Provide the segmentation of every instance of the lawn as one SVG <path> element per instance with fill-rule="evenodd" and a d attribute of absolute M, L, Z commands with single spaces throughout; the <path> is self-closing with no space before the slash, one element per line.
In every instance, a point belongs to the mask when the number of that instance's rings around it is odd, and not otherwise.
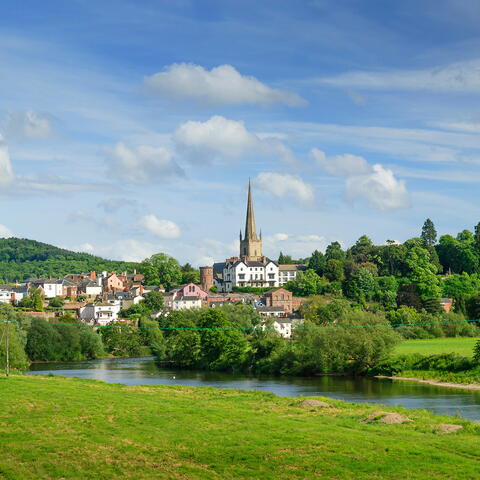
<path fill-rule="evenodd" d="M 468 357 L 472 356 L 475 343 L 480 339 L 478 338 L 459 337 L 457 338 L 439 338 L 415 340 L 406 340 L 400 343 L 396 348 L 395 353 L 398 354 L 407 355 L 417 353 L 424 355 L 429 355 L 445 353 L 456 353 Z"/>
<path fill-rule="evenodd" d="M 263 479 L 427 479 L 477 479 L 480 466 L 480 427 L 463 420 L 436 416 L 427 412 L 363 404 L 354 404 L 328 399 L 330 407 L 314 409 L 300 407 L 298 398 L 281 398 L 268 393 L 209 388 L 170 386 L 125 386 L 71 378 L 32 376 L 0 377 L 0 478 L 9 480 L 48 479 Z M 360 421 L 378 410 L 396 411 L 414 421 L 403 424 L 367 424 Z M 451 434 L 435 434 L 435 424 L 456 423 L 465 426 L 462 431 Z"/>

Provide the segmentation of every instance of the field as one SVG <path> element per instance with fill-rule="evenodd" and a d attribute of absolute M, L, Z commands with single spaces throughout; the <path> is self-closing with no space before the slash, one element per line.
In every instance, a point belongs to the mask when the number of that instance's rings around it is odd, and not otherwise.
<path fill-rule="evenodd" d="M 467 357 L 472 357 L 474 345 L 480 339 L 478 338 L 457 337 L 459 338 L 440 338 L 416 340 L 405 340 L 396 347 L 395 354 L 407 355 L 417 353 L 424 355 L 429 355 L 447 353 L 455 353 Z"/>
<path fill-rule="evenodd" d="M 326 400 L 332 406 L 318 409 L 300 407 L 298 398 L 281 398 L 269 393 L 172 386 L 131 387 L 70 378 L 31 376 L 0 377 L 0 478 L 5 479 L 174 479 L 303 479 L 320 478 L 337 479 L 477 479 L 480 466 L 480 427 L 463 420 L 435 416 L 427 412 Z M 403 424 L 360 423 L 368 414 L 380 410 L 396 411 L 414 421 Z M 462 431 L 450 434 L 435 433 L 435 424 L 456 423 L 465 426 Z"/>

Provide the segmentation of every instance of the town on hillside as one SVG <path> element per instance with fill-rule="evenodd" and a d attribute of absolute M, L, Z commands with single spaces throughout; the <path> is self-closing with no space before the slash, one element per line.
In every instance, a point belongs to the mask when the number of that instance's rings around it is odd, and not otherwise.
<path fill-rule="evenodd" d="M 46 312 L 27 311 L 30 315 L 48 318 L 68 312 L 87 325 L 99 327 L 124 320 L 120 313 L 142 301 L 152 292 L 160 292 L 163 296 L 164 309 L 153 313 L 152 317 L 166 316 L 172 311 L 207 307 L 214 308 L 226 304 L 247 304 L 252 306 L 264 320 L 263 327 L 268 323 L 284 338 L 290 338 L 294 326 L 302 322 L 299 311 L 304 298 L 295 296 L 283 286 L 297 277 L 297 273 L 308 269 L 306 264 L 280 264 L 263 256 L 262 235 L 257 235 L 251 186 L 249 182 L 245 228 L 244 233 L 240 232 L 240 249 L 238 257 L 232 257 L 211 266 L 200 266 L 200 280 L 198 284 L 192 282 L 165 290 L 164 285 L 145 285 L 145 276 L 135 271 L 70 273 L 61 278 L 32 278 L 20 284 L 0 286 L 0 302 L 18 305 L 34 291 L 41 296 Z M 252 292 L 242 292 L 234 290 L 253 286 Z"/>

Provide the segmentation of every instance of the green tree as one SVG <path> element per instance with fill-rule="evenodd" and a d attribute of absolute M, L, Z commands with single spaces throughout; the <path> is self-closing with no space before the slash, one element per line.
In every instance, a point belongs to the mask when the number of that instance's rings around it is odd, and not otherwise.
<path fill-rule="evenodd" d="M 190 264 L 191 263 L 185 263 L 181 268 L 181 276 L 182 274 L 181 282 L 182 284 L 195 283 L 199 283 L 200 279 L 200 274 L 198 269 L 194 269 Z"/>
<path fill-rule="evenodd" d="M 325 281 L 319 276 L 311 269 L 308 269 L 304 272 L 299 272 L 294 280 L 289 281 L 284 287 L 289 290 L 295 295 L 304 297 L 309 295 L 318 294 L 322 293 L 322 291 Z"/>
<path fill-rule="evenodd" d="M 163 285 L 167 291 L 168 290 L 181 282 L 182 276 L 182 272 L 178 261 L 172 257 L 164 253 L 158 253 L 141 262 L 139 269 L 140 271 L 145 277 L 144 283 L 148 285 Z"/>
<path fill-rule="evenodd" d="M 371 300 L 375 294 L 377 285 L 375 279 L 370 270 L 364 267 L 358 267 L 352 274 L 350 278 L 346 283 L 346 293 L 348 297 L 360 303 Z"/>
<path fill-rule="evenodd" d="M 427 218 L 424 223 L 422 228 L 421 237 L 421 238 L 426 246 L 432 246 L 436 243 L 437 239 L 437 233 L 433 222 L 428 218 Z"/>
<path fill-rule="evenodd" d="M 332 282 L 337 281 L 342 281 L 344 278 L 344 270 L 342 261 L 334 258 L 330 258 L 326 261 L 324 273 L 327 279 Z"/>
<path fill-rule="evenodd" d="M 6 344 L 5 340 L 7 335 L 9 336 L 9 365 L 11 370 L 25 371 L 29 366 L 29 362 L 25 351 L 26 336 L 19 321 L 19 315 L 9 306 L 0 304 L 0 369 L 5 369 L 6 363 Z"/>
<path fill-rule="evenodd" d="M 316 250 L 312 253 L 312 254 L 308 262 L 308 268 L 314 270 L 316 274 L 320 276 L 323 275 L 324 271 L 325 263 L 325 257 L 320 251 Z"/>
<path fill-rule="evenodd" d="M 340 243 L 336 241 L 328 245 L 326 249 L 325 258 L 327 261 L 333 259 L 343 262 L 345 259 L 346 254 L 345 253 L 342 249 Z"/>
<path fill-rule="evenodd" d="M 438 277 L 436 275 L 436 266 L 431 263 L 430 259 L 430 255 L 427 249 L 417 246 L 410 249 L 407 254 L 406 261 L 409 268 L 408 277 L 418 288 L 421 299 L 432 298 L 438 298 L 441 294 Z"/>
<path fill-rule="evenodd" d="M 227 370 L 231 371 L 240 370 L 245 366 L 249 351 L 249 345 L 243 333 L 234 325 L 229 322 L 225 313 L 215 309 L 206 309 L 200 313 L 200 317 L 199 326 L 203 329 L 200 331 L 201 341 L 201 363 L 207 368 L 213 370 Z"/>
<path fill-rule="evenodd" d="M 141 334 L 138 328 L 123 326 L 125 325 L 114 324 L 98 328 L 103 340 L 103 343 L 108 352 L 116 356 L 130 356 L 132 357 L 137 356 L 141 353 L 142 339 Z"/>
<path fill-rule="evenodd" d="M 355 263 L 360 263 L 371 262 L 373 259 L 373 255 L 374 247 L 372 242 L 370 238 L 363 234 L 351 248 L 350 253 Z"/>
<path fill-rule="evenodd" d="M 27 334 L 26 352 L 30 360 L 35 361 L 53 361 L 61 359 L 61 343 L 62 339 L 60 334 L 52 325 L 45 321 L 40 319 L 33 319 Z"/>
<path fill-rule="evenodd" d="M 100 357 L 105 354 L 104 348 L 100 334 L 96 333 L 91 327 L 80 327 L 79 333 L 79 337 L 81 353 L 84 358 L 91 359 L 95 359 Z"/>
<path fill-rule="evenodd" d="M 54 297 L 56 298 L 52 298 L 49 302 L 49 305 L 50 307 L 59 308 L 64 306 L 65 302 L 65 301 L 63 298 L 59 297 Z"/>

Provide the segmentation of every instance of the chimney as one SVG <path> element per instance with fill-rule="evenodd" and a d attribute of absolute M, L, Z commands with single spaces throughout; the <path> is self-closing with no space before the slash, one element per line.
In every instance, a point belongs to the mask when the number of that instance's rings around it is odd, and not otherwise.
<path fill-rule="evenodd" d="M 96 273 L 95 271 L 91 271 L 90 274 L 90 279 L 92 280 L 96 280 Z"/>

